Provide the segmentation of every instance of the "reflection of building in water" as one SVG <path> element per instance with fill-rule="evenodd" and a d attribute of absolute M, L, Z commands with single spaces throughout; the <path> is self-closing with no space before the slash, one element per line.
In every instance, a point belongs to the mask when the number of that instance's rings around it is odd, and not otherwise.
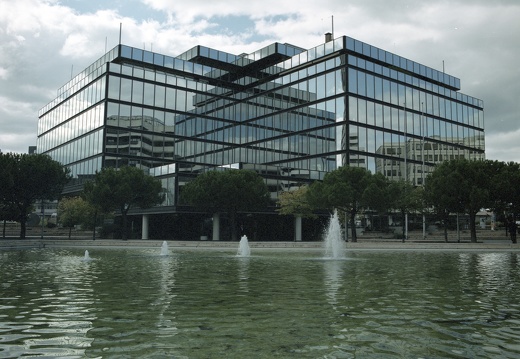
<path fill-rule="evenodd" d="M 428 140 L 424 139 L 411 139 L 399 146 L 395 146 L 391 143 L 385 143 L 377 149 L 377 153 L 381 156 L 376 160 L 376 172 L 381 173 L 391 180 L 406 180 L 415 185 L 422 185 L 428 175 L 433 169 L 435 165 L 444 161 L 463 158 L 472 160 L 481 158 L 481 154 L 476 151 L 469 149 L 471 144 L 479 143 L 483 147 L 484 137 L 480 136 L 477 138 L 467 138 L 461 141 L 456 138 L 445 138 L 433 137 Z M 407 161 L 401 161 L 397 159 L 404 157 Z"/>
<path fill-rule="evenodd" d="M 202 172 L 218 168 L 238 167 L 254 169 L 263 176 L 274 198 L 282 191 L 290 190 L 324 177 L 326 173 L 346 164 L 384 173 L 392 178 L 401 177 L 405 162 L 415 185 L 425 157 L 424 166 L 429 168 L 438 161 L 457 156 L 484 158 L 483 101 L 460 93 L 460 79 L 346 36 L 332 39 L 327 35 L 326 42 L 309 49 L 276 42 L 250 54 L 235 55 L 198 45 L 175 57 L 121 45 L 115 47 L 58 90 L 58 97 L 39 111 L 38 152 L 47 154 L 70 168 L 73 180 L 65 192 L 72 193 L 79 191 L 84 180 L 90 178 L 103 167 L 136 166 L 159 178 L 168 196 L 164 204 L 154 210 L 166 213 L 180 213 L 186 209 L 178 204 L 183 185 Z M 415 149 L 424 142 L 424 149 Z"/>

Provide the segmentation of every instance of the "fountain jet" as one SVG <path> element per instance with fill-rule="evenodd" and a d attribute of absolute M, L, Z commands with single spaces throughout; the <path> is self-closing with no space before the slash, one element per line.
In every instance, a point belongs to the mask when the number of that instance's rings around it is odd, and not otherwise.
<path fill-rule="evenodd" d="M 342 238 L 342 233 L 337 212 L 337 210 L 335 210 L 329 221 L 328 227 L 327 227 L 324 238 L 325 256 L 326 258 L 337 259 L 341 259 L 345 258 L 346 247 L 345 243 Z"/>
<path fill-rule="evenodd" d="M 169 254 L 169 250 L 168 245 L 166 241 L 163 241 L 161 248 L 160 255 L 163 256 L 167 256 Z"/>
<path fill-rule="evenodd" d="M 247 236 L 245 235 L 244 234 L 241 238 L 238 249 L 237 254 L 238 257 L 249 257 L 250 255 L 250 249 Z"/>

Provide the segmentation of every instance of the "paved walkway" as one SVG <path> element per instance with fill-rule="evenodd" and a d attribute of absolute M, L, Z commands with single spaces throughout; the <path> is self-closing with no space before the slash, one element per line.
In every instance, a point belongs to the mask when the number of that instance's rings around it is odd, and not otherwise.
<path fill-rule="evenodd" d="M 476 250 L 499 251 L 520 251 L 520 244 L 512 244 L 510 240 L 498 239 L 479 240 L 476 244 L 468 241 L 453 241 L 449 242 L 426 240 L 413 240 L 405 241 L 392 239 L 364 238 L 355 243 L 347 242 L 347 250 L 450 250 L 467 251 Z M 66 238 L 30 238 L 22 240 L 18 239 L 0 239 L 0 250 L 6 249 L 68 247 L 141 247 L 146 248 L 161 247 L 163 240 L 120 240 L 96 239 L 76 237 L 70 240 Z M 283 241 L 255 242 L 249 241 L 250 248 L 307 249 L 323 250 L 323 242 L 305 242 Z M 224 241 L 173 241 L 167 241 L 169 248 L 228 248 L 233 249 L 238 248 L 238 242 Z"/>

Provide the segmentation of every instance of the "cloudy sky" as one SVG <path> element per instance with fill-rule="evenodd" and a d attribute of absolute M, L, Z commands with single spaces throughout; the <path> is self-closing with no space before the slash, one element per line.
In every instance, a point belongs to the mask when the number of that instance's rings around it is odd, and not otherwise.
<path fill-rule="evenodd" d="M 118 43 L 120 24 L 122 24 L 122 43 L 175 56 L 198 44 L 236 54 L 251 52 L 273 42 L 285 42 L 305 48 L 315 47 L 324 41 L 324 33 L 333 30 L 335 37 L 346 35 L 398 54 L 436 69 L 444 71 L 461 79 L 462 92 L 483 100 L 485 108 L 486 152 L 487 159 L 520 162 L 520 0 L 298 0 L 186 0 L 0 0 L 0 151 L 26 153 L 29 146 L 36 144 L 37 111 L 54 98 L 59 87 Z"/>

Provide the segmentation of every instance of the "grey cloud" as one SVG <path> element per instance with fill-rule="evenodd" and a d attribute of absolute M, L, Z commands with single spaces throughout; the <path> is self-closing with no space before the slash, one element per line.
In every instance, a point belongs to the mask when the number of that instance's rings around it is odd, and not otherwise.
<path fill-rule="evenodd" d="M 56 91 L 71 77 L 71 71 L 77 73 L 102 55 L 107 37 L 109 50 L 117 42 L 119 23 L 123 21 L 123 42 L 138 47 L 153 41 L 154 50 L 175 56 L 198 43 L 235 53 L 253 51 L 272 41 L 288 42 L 301 47 L 313 47 L 323 41 L 322 32 L 329 29 L 328 18 L 334 15 L 335 36 L 347 35 L 396 53 L 440 70 L 444 59 L 446 72 L 461 78 L 462 92 L 484 100 L 489 154 L 499 159 L 510 155 L 500 139 L 516 140 L 516 136 L 504 137 L 503 133 L 520 133 L 519 109 L 520 77 L 519 57 L 520 3 L 516 0 L 439 0 L 425 1 L 403 0 L 390 1 L 384 0 L 326 0 L 321 3 L 309 0 L 303 0 L 298 8 L 271 0 L 264 0 L 261 6 L 270 8 L 269 12 L 258 12 L 254 4 L 235 3 L 238 16 L 251 19 L 256 24 L 255 33 L 244 34 L 239 25 L 229 21 L 222 23 L 231 8 L 229 4 L 224 11 L 201 5 L 201 0 L 182 4 L 185 12 L 198 19 L 193 25 L 187 20 L 181 23 L 167 22 L 150 24 L 136 12 L 131 18 L 132 9 L 126 6 L 123 13 L 128 17 L 122 18 L 117 9 L 98 13 L 82 13 L 83 9 L 52 8 L 52 2 L 47 2 L 38 26 L 30 27 L 31 31 L 9 32 L 9 19 L 0 15 L 0 69 L 4 69 L 0 78 L 0 99 L 5 99 L 12 104 L 0 109 L 0 148 L 4 148 L 8 140 L 14 150 L 25 151 L 35 138 L 37 110 L 54 98 Z M 55 25 L 53 10 L 67 16 L 67 24 L 62 26 Z M 92 9 L 111 8 L 100 0 L 93 0 Z M 515 161 L 520 162 L 520 151 L 517 151 Z M 198 24 L 203 13 L 206 23 Z M 20 112 L 12 111 L 19 104 Z M 278 8 L 280 16 L 273 15 Z M 125 6 L 118 2 L 112 6 Z M 18 136 L 18 140 L 11 140 L 12 136 Z M 74 2 L 64 3 L 74 7 Z"/>

